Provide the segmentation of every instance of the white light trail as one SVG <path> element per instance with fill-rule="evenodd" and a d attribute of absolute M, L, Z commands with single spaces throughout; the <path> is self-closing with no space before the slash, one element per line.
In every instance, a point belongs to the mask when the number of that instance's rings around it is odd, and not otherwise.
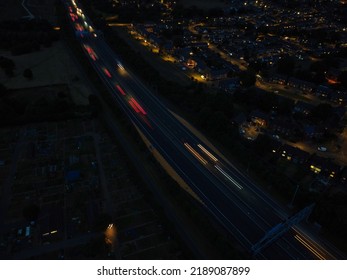
<path fill-rule="evenodd" d="M 198 147 L 208 156 L 214 161 L 216 162 L 219 160 L 215 157 L 206 149 L 200 144 L 198 144 Z"/>
<path fill-rule="evenodd" d="M 184 143 L 185 147 L 196 157 L 199 161 L 205 165 L 207 164 L 207 161 L 197 152 L 187 143 Z"/>
<path fill-rule="evenodd" d="M 237 187 L 241 190 L 242 189 L 244 188 L 238 183 L 228 174 L 220 167 L 216 165 L 215 164 L 215 168 L 230 181 Z"/>

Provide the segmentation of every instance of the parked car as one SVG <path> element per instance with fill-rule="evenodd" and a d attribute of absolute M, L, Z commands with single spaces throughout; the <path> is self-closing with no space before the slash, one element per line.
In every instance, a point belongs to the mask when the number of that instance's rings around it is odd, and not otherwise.
<path fill-rule="evenodd" d="M 326 152 L 327 150 L 327 148 L 323 146 L 319 146 L 318 149 L 318 150 L 322 152 Z"/>

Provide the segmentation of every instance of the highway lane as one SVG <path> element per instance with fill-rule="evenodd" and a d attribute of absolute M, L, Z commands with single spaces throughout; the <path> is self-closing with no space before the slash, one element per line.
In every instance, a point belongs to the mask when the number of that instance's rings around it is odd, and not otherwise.
<path fill-rule="evenodd" d="M 143 103 L 148 103 L 146 107 L 152 108 L 156 105 L 160 110 L 157 115 L 158 116 L 163 118 L 165 115 L 164 124 L 178 135 L 189 140 L 191 143 L 195 143 L 197 146 L 200 142 L 208 150 L 207 145 L 206 145 L 177 120 L 162 104 L 132 73 L 128 71 L 128 75 L 122 77 L 127 83 L 135 92 L 141 90 L 143 94 L 138 97 L 141 98 Z M 287 216 L 287 213 L 283 213 L 282 209 L 279 212 L 280 206 L 268 196 L 264 195 L 264 193 L 260 192 L 259 188 L 255 186 L 255 184 L 250 181 L 248 177 L 245 176 L 233 166 L 229 169 L 227 164 L 220 159 L 219 158 L 219 162 L 223 168 L 228 168 L 225 170 L 233 176 L 231 177 L 237 177 L 238 181 L 249 186 L 256 195 L 272 207 L 271 211 L 275 210 L 274 217 L 274 222 L 279 222 L 278 215 L 283 219 Z M 117 58 L 111 55 L 114 53 L 108 48 L 104 41 L 100 43 L 103 50 L 109 54 L 109 59 L 114 61 L 114 63 L 109 64 L 112 68 L 117 62 Z M 249 203 L 255 203 L 257 198 L 246 192 L 242 192 L 248 196 L 243 199 L 250 199 Z M 148 101 L 152 101 L 149 104 Z M 212 153 L 211 151 L 208 152 Z"/>
<path fill-rule="evenodd" d="M 221 175 L 214 168 L 210 168 L 210 173 L 216 173 L 212 175 L 214 175 L 220 181 L 214 185 L 218 187 L 220 183 L 225 186 L 222 190 L 219 186 L 219 189 L 223 195 L 235 203 L 239 207 L 243 209 L 243 213 L 247 215 L 257 226 L 263 230 L 263 233 L 274 225 L 275 225 L 282 220 L 276 215 L 274 215 L 273 223 L 269 224 L 263 217 L 267 217 L 271 216 L 275 212 L 268 208 L 271 212 L 264 212 L 262 218 L 259 214 L 259 210 L 261 213 L 264 206 L 262 205 L 256 211 L 251 207 L 244 203 L 244 201 L 240 200 L 240 193 L 235 194 L 234 192 L 232 197 L 230 191 L 230 186 L 225 185 L 225 182 L 221 182 L 221 178 L 217 175 Z M 188 130 L 182 127 L 181 123 L 176 120 L 171 114 L 168 110 L 161 105 L 158 113 L 154 112 L 155 116 L 153 117 L 156 119 L 166 119 L 165 114 L 170 120 L 170 122 L 165 121 L 164 128 L 169 123 L 170 123 L 170 127 L 175 133 L 179 135 L 177 140 L 177 135 L 170 135 L 171 138 L 176 138 L 177 142 L 181 142 L 180 137 L 191 138 L 191 142 L 195 141 L 195 137 L 191 137 Z M 133 74 L 128 73 L 128 82 L 123 83 L 123 87 L 127 89 L 132 92 L 147 92 L 147 96 L 152 94 L 137 80 L 134 84 Z M 117 61 L 112 54 L 112 51 L 105 47 L 101 49 L 99 47 L 99 51 L 109 54 L 107 61 L 109 62 L 108 67 L 114 67 L 117 63 Z M 154 97 L 155 104 L 148 103 L 148 98 L 143 98 L 143 96 L 138 95 L 137 99 L 140 99 L 143 103 L 147 104 L 147 107 L 152 109 L 158 106 L 158 102 Z M 263 236 L 259 235 L 256 239 L 251 241 L 255 242 Z M 284 244 L 282 248 L 288 248 L 288 244 Z M 253 202 L 257 202 L 254 196 L 252 196 Z M 259 220 L 261 220 L 263 224 L 256 223 Z M 201 168 L 201 164 L 198 163 L 198 168 L 202 169 Z M 298 250 L 294 248 L 295 253 L 298 254 Z M 137 83 L 140 88 L 135 87 Z M 98 46 L 93 46 L 96 48 Z"/>
<path fill-rule="evenodd" d="M 209 162 L 206 167 L 201 160 L 184 146 L 185 141 L 204 159 L 204 154 L 199 152 L 198 145 L 202 142 L 173 117 L 157 98 L 130 72 L 125 75 L 119 72 L 117 64 L 119 59 L 109 48 L 102 38 L 95 38 L 91 36 L 84 36 L 83 41 L 92 46 L 96 53 L 97 59 L 90 59 L 94 67 L 114 95 L 115 99 L 128 116 L 140 129 L 157 149 L 182 177 L 203 200 L 207 209 L 235 236 L 244 247 L 248 248 L 263 236 L 266 230 L 277 224 L 286 214 L 270 199 L 262 194 L 258 188 L 245 176 L 239 171 L 219 159 L 218 164 L 213 165 Z M 306 247 L 291 234 L 287 234 L 285 238 L 269 247 L 261 257 L 274 259 L 303 258 L 312 258 L 307 252 Z M 131 108 L 120 92 L 115 89 L 115 83 L 120 84 L 127 92 L 135 97 L 147 112 L 147 116 L 141 116 Z M 144 118 L 150 121 L 151 126 L 144 122 Z M 107 67 L 108 75 L 102 68 Z M 229 182 L 225 181 L 225 177 Z"/>
<path fill-rule="evenodd" d="M 110 65 L 111 67 L 113 66 L 108 64 L 104 62 L 100 63 L 100 69 L 102 66 L 103 65 L 107 65 L 108 67 L 108 69 L 110 69 Z M 285 246 L 286 250 L 290 250 L 290 246 L 288 246 L 288 244 L 283 245 Z M 115 83 L 113 82 L 111 82 L 110 85 L 111 90 L 114 89 L 112 88 Z M 123 84 L 123 87 L 127 89 L 127 92 L 129 92 L 128 87 Z M 169 147 L 169 146 L 168 142 L 167 144 L 164 144 L 164 147 Z M 283 255 L 282 257 L 280 256 L 275 257 L 278 259 L 279 258 L 283 258 Z M 154 122 L 157 127 L 159 127 L 159 125 Z M 109 83 L 108 79 L 106 77 L 106 81 Z M 112 61 L 108 59 L 107 61 Z M 133 114 L 133 116 L 137 116 L 135 115 Z M 248 214 L 249 215 L 250 215 L 249 211 Z M 102 74 L 101 70 L 100 73 Z M 111 72 L 113 71 L 111 70 L 110 70 Z M 114 75 L 114 73 L 111 74 Z M 275 251 L 277 251 L 276 249 Z M 273 255 L 272 256 L 273 258 Z"/>
<path fill-rule="evenodd" d="M 206 197 L 204 198 L 204 193 L 199 193 L 199 188 L 195 185 L 213 185 L 210 182 L 202 181 L 205 178 L 201 178 L 200 173 L 196 171 L 196 167 L 200 168 L 199 162 L 195 162 L 195 158 L 193 158 L 188 154 L 184 151 L 183 155 L 191 158 L 187 160 L 181 158 L 181 154 L 177 152 L 177 148 L 177 147 L 172 145 L 172 144 L 167 137 L 161 135 L 161 133 L 169 133 L 166 131 L 162 132 L 157 126 L 155 120 L 152 125 L 156 125 L 154 130 L 145 126 L 141 121 L 141 119 L 137 118 L 133 111 L 123 103 L 124 107 L 123 107 L 131 117 L 134 117 L 133 121 L 140 127 L 142 126 L 143 130 L 142 131 L 151 142 L 152 144 L 176 170 L 189 184 L 195 186 L 194 190 L 196 191 L 198 195 L 204 199 L 205 203 L 211 209 L 215 208 L 214 204 Z M 223 223 L 228 223 L 228 218 L 221 215 L 220 221 Z M 191 181 L 190 178 L 192 176 L 201 179 L 199 180 Z M 225 198 L 224 198 L 219 202 L 228 205 L 228 202 L 224 202 Z M 246 241 L 246 246 L 250 246 L 252 244 Z M 113 81 L 108 83 L 112 88 Z M 160 144 L 155 140 L 160 138 Z M 182 153 L 182 148 L 178 149 Z M 181 162 L 178 166 L 176 162 Z M 149 110 L 148 115 L 152 114 Z M 123 85 L 124 89 L 126 87 Z M 118 97 L 120 96 L 114 95 Z"/>
<path fill-rule="evenodd" d="M 108 71 L 109 71 L 113 74 L 111 75 L 115 75 L 116 74 L 111 71 L 113 70 L 110 70 L 113 65 L 110 65 L 104 62 L 102 62 L 101 65 L 104 65 L 108 66 Z M 169 149 L 169 143 L 164 143 L 164 145 L 162 141 L 162 146 L 165 147 L 166 153 Z M 182 164 L 180 164 L 180 168 L 184 170 L 186 173 L 187 167 L 182 168 Z M 202 168 L 201 167 L 199 163 L 194 163 L 198 165 L 194 167 Z M 205 183 L 201 185 L 212 185 L 214 184 L 206 183 L 208 184 Z M 127 89 L 127 85 L 126 87 L 123 83 L 122 85 L 124 89 Z M 182 148 L 184 146 L 180 145 L 179 145 L 178 149 Z M 111 60 L 107 58 L 106 61 L 110 61 Z M 113 81 L 110 83 L 111 85 L 112 88 Z M 193 174 L 192 170 L 189 174 Z M 96 48 L 96 46 L 93 46 L 93 48 Z M 247 223 L 243 222 L 244 225 Z M 171 159 L 169 159 L 167 160 L 171 161 Z M 186 180 L 187 180 L 190 178 L 188 177 Z M 172 151 L 175 153 L 175 150 Z M 183 176 L 186 176 L 184 173 Z M 193 157 L 193 161 L 195 160 Z M 90 43 L 91 45 L 91 42 L 87 42 Z M 128 91 L 129 93 L 129 90 L 125 90 Z M 167 132 L 165 133 L 170 133 L 168 132 Z M 177 150 L 177 145 L 176 148 Z M 99 66 L 101 67 L 103 66 Z M 100 57 L 100 54 L 99 55 Z M 165 126 L 164 127 L 165 129 Z M 182 174 L 182 171 L 181 172 Z"/>
<path fill-rule="evenodd" d="M 189 137 L 185 129 L 181 130 L 182 126 L 174 117 L 174 125 L 170 125 L 169 130 L 167 130 L 166 120 L 164 124 L 158 122 L 162 119 L 166 119 L 165 115 L 169 115 L 169 119 L 173 119 L 171 115 L 165 108 L 163 112 L 163 106 L 159 106 L 159 112 L 150 110 L 157 107 L 159 103 L 151 104 L 145 101 L 148 100 L 141 95 L 137 95 L 137 100 L 140 100 L 142 105 L 147 104 L 143 107 L 152 109 L 147 109 L 148 115 L 152 117 L 151 119 L 157 129 L 162 127 L 169 139 L 174 139 L 179 143 L 178 147 L 174 142 L 175 147 L 172 151 L 174 153 L 176 148 L 187 155 L 194 162 L 194 167 L 200 169 L 201 172 L 204 172 L 203 167 L 192 155 L 184 150 L 182 151 L 182 140 L 178 137 Z M 237 207 L 243 211 L 242 214 L 246 214 L 248 219 L 253 220 L 253 227 L 256 223 L 257 227 L 261 229 L 257 234 L 253 229 L 251 232 L 253 236 L 252 241 L 253 243 L 258 240 L 271 225 L 268 224 L 265 219 L 261 218 L 255 210 L 244 203 L 239 197 L 232 193 L 226 191 L 225 188 L 221 188 L 220 185 L 225 185 L 225 182 L 222 182 L 220 177 L 216 176 L 211 176 L 218 179 L 213 181 L 215 182 L 200 183 L 199 186 L 216 186 L 221 193 L 217 195 L 216 200 L 219 201 L 221 196 L 228 199 L 234 203 Z M 129 81 L 117 81 L 126 90 L 124 91 L 134 95 L 139 92 L 143 91 L 144 86 L 141 83 L 141 88 L 136 87 L 134 81 L 129 73 Z M 106 65 L 108 70 L 115 76 L 117 75 L 117 60 L 113 61 L 114 59 L 111 51 L 106 51 L 106 54 L 110 54 L 110 56 L 107 55 L 105 59 L 101 63 L 102 65 Z M 100 49 L 97 45 L 93 45 L 92 41 L 87 43 L 92 44 L 94 49 L 98 49 L 101 59 L 104 55 L 105 49 Z M 244 219 L 240 219 L 241 223 L 237 227 L 242 229 L 242 225 L 246 230 L 252 227 L 251 227 L 245 223 Z M 161 144 L 167 153 L 171 143 L 166 143 L 161 140 Z M 184 167 L 182 163 L 184 160 L 177 158 L 178 162 L 180 162 L 180 166 L 187 174 L 188 167 Z M 224 213 L 230 212 L 231 208 L 229 201 L 224 208 L 223 214 Z M 179 133 L 180 136 L 173 135 L 170 131 L 172 128 L 175 132 L 175 134 Z M 194 172 L 190 171 L 189 173 L 191 178 L 193 176 Z M 206 195 L 207 190 L 204 190 L 205 195 L 209 197 L 214 194 Z M 258 224 L 257 220 L 262 220 L 262 224 Z M 285 255 L 280 258 L 287 258 Z M 115 71 L 110 70 L 114 67 Z M 242 217 L 242 215 L 237 215 L 238 217 Z M 221 204 L 220 201 L 215 203 Z M 218 173 L 213 175 L 219 175 Z M 202 176 L 198 174 L 197 176 Z"/>

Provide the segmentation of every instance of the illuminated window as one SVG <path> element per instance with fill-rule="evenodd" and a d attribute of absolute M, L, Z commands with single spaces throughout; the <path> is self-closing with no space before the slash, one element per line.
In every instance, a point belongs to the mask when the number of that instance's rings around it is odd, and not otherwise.
<path fill-rule="evenodd" d="M 310 166 L 312 172 L 313 171 L 314 173 L 318 173 L 317 174 L 321 172 L 321 168 L 317 167 L 313 165 Z"/>

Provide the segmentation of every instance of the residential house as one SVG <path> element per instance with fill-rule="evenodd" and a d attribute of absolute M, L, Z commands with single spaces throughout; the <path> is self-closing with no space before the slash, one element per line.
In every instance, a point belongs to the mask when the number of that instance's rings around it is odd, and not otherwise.
<path fill-rule="evenodd" d="M 227 78 L 229 70 L 224 68 L 221 69 L 209 69 L 211 70 L 206 73 L 206 79 L 211 81 L 223 79 Z"/>
<path fill-rule="evenodd" d="M 193 47 L 198 48 L 202 48 L 206 49 L 208 48 L 208 44 L 205 42 L 191 42 L 187 44 L 187 46 L 192 48 Z"/>
<path fill-rule="evenodd" d="M 311 104 L 305 102 L 299 101 L 295 104 L 295 105 L 292 112 L 293 114 L 298 113 L 307 116 L 311 113 L 312 110 L 315 106 Z"/>
<path fill-rule="evenodd" d="M 163 51 L 168 54 L 173 54 L 174 50 L 174 46 L 172 41 L 167 41 L 163 44 L 162 51 Z"/>
<path fill-rule="evenodd" d="M 322 137 L 324 135 L 325 131 L 326 130 L 321 127 L 316 125 L 311 125 L 307 124 L 303 126 L 304 135 L 305 137 L 311 139 L 318 139 Z"/>
<path fill-rule="evenodd" d="M 339 79 L 339 74 L 340 76 L 341 72 L 339 69 L 333 68 L 331 68 L 326 72 L 325 77 L 328 83 L 332 85 L 341 83 L 340 82 Z"/>
<path fill-rule="evenodd" d="M 338 130 L 342 128 L 341 122 L 345 115 L 346 111 L 345 107 L 339 106 L 341 107 L 333 107 L 332 111 L 331 116 L 322 123 L 322 127 L 326 128 L 325 129 L 325 130 L 329 130 L 338 129 Z"/>
<path fill-rule="evenodd" d="M 142 25 L 139 25 L 135 26 L 137 32 L 142 36 L 146 38 L 149 36 L 150 32 L 147 30 L 146 26 Z"/>
<path fill-rule="evenodd" d="M 337 176 L 341 169 L 341 166 L 338 165 L 332 162 L 332 160 L 314 155 L 308 162 L 311 171 L 317 174 L 319 174 L 325 177 L 333 179 Z"/>
<path fill-rule="evenodd" d="M 191 54 L 191 49 L 187 47 L 183 48 L 181 48 L 175 51 L 175 55 L 180 62 L 186 63 L 191 57 L 190 52 Z"/>
<path fill-rule="evenodd" d="M 273 134 L 277 135 L 282 135 L 288 138 L 288 137 L 293 136 L 296 131 L 301 131 L 302 128 L 295 122 L 294 123 L 291 119 L 283 118 L 277 118 L 273 120 L 272 120 L 270 124 L 270 130 L 271 128 Z"/>
<path fill-rule="evenodd" d="M 299 89 L 306 93 L 311 93 L 316 87 L 314 83 L 309 82 L 294 78 L 290 78 L 286 84 L 297 89 Z"/>
<path fill-rule="evenodd" d="M 200 73 L 206 76 L 206 74 L 209 70 L 209 68 L 204 60 L 200 58 L 195 58 L 194 60 L 196 61 L 196 65 L 195 69 Z"/>
<path fill-rule="evenodd" d="M 283 85 L 285 85 L 287 82 L 287 76 L 276 74 L 278 75 L 273 75 L 273 76 L 269 78 L 269 82 L 278 84 Z"/>
<path fill-rule="evenodd" d="M 158 47 L 162 44 L 162 39 L 160 38 L 156 35 L 152 33 L 150 35 L 149 33 L 148 40 L 153 46 Z"/>
<path fill-rule="evenodd" d="M 281 155 L 281 149 L 283 145 L 282 142 L 279 141 L 275 139 L 271 139 L 270 142 L 271 150 L 274 155 Z"/>
<path fill-rule="evenodd" d="M 269 118 L 268 114 L 265 113 L 259 110 L 255 110 L 251 112 L 249 116 L 252 121 L 256 124 L 261 127 L 267 127 L 267 126 L 269 122 Z"/>
<path fill-rule="evenodd" d="M 328 99 L 333 92 L 333 90 L 326 86 L 322 85 L 321 85 L 317 87 L 315 91 L 315 95 L 319 97 L 324 99 Z"/>
<path fill-rule="evenodd" d="M 221 89 L 227 92 L 231 92 L 235 90 L 240 87 L 240 79 L 236 77 L 232 78 L 219 81 L 218 86 Z"/>
<path fill-rule="evenodd" d="M 330 100 L 335 103 L 341 105 L 346 105 L 347 103 L 347 93 L 345 92 L 339 91 L 335 91 L 333 92 L 332 92 L 330 96 Z"/>
<path fill-rule="evenodd" d="M 280 148 L 279 153 L 281 156 L 281 157 L 286 159 L 286 160 L 301 164 L 305 163 L 309 160 L 310 156 L 310 154 L 298 148 L 285 144 Z"/>
<path fill-rule="evenodd" d="M 339 175 L 339 185 L 345 187 L 347 187 L 347 168 L 345 165 L 341 171 Z"/>

